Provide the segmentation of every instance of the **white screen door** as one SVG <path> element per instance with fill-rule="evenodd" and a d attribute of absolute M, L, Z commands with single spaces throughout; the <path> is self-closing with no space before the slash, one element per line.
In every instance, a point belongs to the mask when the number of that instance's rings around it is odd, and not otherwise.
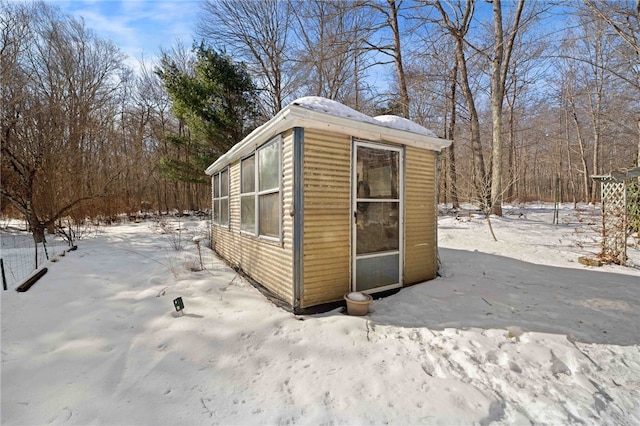
<path fill-rule="evenodd" d="M 363 142 L 354 142 L 353 182 L 353 287 L 355 291 L 375 292 L 401 286 L 402 282 L 401 270 L 402 254 L 402 213 L 403 209 L 402 170 L 402 149 Z"/>

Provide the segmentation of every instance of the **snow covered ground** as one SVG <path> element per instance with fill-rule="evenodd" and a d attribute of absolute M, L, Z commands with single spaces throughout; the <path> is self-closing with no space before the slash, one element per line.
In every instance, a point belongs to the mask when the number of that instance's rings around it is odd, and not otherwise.
<path fill-rule="evenodd" d="M 314 316 L 295 316 L 276 307 L 209 252 L 203 249 L 204 271 L 191 238 L 206 231 L 205 222 L 181 222 L 183 251 L 172 250 L 176 234 L 162 234 L 151 221 L 102 228 L 96 238 L 80 241 L 78 250 L 48 264 L 49 272 L 26 293 L 2 292 L 1 424 L 5 425 L 74 424 L 88 425 L 307 424 L 640 424 L 640 270 L 618 266 L 586 267 L 577 262 L 577 257 L 598 252 L 598 208 L 564 206 L 560 213 L 560 225 L 552 225 L 551 205 L 506 206 L 504 217 L 492 219 L 498 242 L 492 240 L 485 220 L 477 214 L 448 215 L 438 218 L 443 277 L 373 302 L 369 317 L 348 317 L 338 310 Z M 185 316 L 176 315 L 172 300 L 180 295 L 185 302 Z M 633 264 L 640 265 L 640 251 L 636 246 L 629 251 Z"/>

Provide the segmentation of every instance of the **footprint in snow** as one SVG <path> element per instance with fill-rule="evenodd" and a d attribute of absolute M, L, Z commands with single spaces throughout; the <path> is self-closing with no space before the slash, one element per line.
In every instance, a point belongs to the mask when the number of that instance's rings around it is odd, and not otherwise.
<path fill-rule="evenodd" d="M 70 420 L 73 414 L 72 410 L 67 407 L 62 408 L 62 413 L 55 415 L 48 419 L 47 423 L 49 424 L 58 423 L 64 423 Z"/>
<path fill-rule="evenodd" d="M 569 376 L 572 374 L 570 368 L 555 355 L 553 351 L 551 351 L 551 361 L 552 363 L 551 367 L 551 371 L 555 378 L 559 378 L 559 374 L 565 374 Z"/>

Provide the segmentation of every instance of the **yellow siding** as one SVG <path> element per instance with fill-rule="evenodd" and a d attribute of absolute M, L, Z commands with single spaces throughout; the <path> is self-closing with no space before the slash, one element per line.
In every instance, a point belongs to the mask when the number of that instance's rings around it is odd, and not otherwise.
<path fill-rule="evenodd" d="M 344 294 L 350 290 L 351 273 L 351 136 L 304 129 L 303 198 L 303 283 L 300 308 L 341 300 Z M 270 242 L 240 233 L 240 161 L 230 165 L 230 229 L 213 226 L 213 239 L 216 251 L 233 265 L 242 269 L 246 274 L 289 304 L 294 306 L 293 235 L 293 131 L 287 131 L 283 136 L 282 215 L 283 239 L 281 243 Z M 403 271 L 404 286 L 434 278 L 437 272 L 435 214 L 435 152 L 407 146 L 405 160 L 404 266 Z"/>
<path fill-rule="evenodd" d="M 240 233 L 240 160 L 230 166 L 230 229 L 213 225 L 213 240 L 214 248 L 219 254 L 233 265 L 241 268 L 243 272 L 286 302 L 293 306 L 293 251 L 292 247 L 293 225 L 293 218 L 290 214 L 290 208 L 293 204 L 293 139 L 292 130 L 284 133 L 282 143 L 283 168 L 282 173 L 282 218 L 283 239 L 281 243 L 261 240 L 253 236 Z"/>
<path fill-rule="evenodd" d="M 350 202 L 350 176 L 351 138 L 347 135 L 340 135 L 305 129 L 304 138 L 304 211 L 303 260 L 304 264 L 303 281 L 304 285 L 301 303 L 301 308 L 339 300 L 350 289 L 350 263 L 351 259 L 350 242 L 351 207 Z"/>
<path fill-rule="evenodd" d="M 406 146 L 405 181 L 405 241 L 404 264 L 404 285 L 409 285 L 435 278 L 437 270 L 436 250 L 435 187 L 435 164 L 436 152 Z"/>

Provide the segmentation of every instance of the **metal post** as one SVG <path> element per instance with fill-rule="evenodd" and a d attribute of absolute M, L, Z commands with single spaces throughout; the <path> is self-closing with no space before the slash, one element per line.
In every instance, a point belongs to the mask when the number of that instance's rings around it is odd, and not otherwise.
<path fill-rule="evenodd" d="M 553 224 L 558 224 L 559 220 L 558 216 L 559 204 L 560 182 L 560 178 L 556 177 L 555 183 L 554 200 L 554 209 Z"/>
<path fill-rule="evenodd" d="M 43 237 L 43 247 L 45 254 L 46 259 L 49 260 L 49 257 L 46 244 L 46 239 L 47 238 Z"/>
<path fill-rule="evenodd" d="M 5 274 L 4 263 L 2 258 L 0 258 L 0 267 L 1 275 L 3 286 L 3 290 L 7 290 L 7 283 Z"/>

